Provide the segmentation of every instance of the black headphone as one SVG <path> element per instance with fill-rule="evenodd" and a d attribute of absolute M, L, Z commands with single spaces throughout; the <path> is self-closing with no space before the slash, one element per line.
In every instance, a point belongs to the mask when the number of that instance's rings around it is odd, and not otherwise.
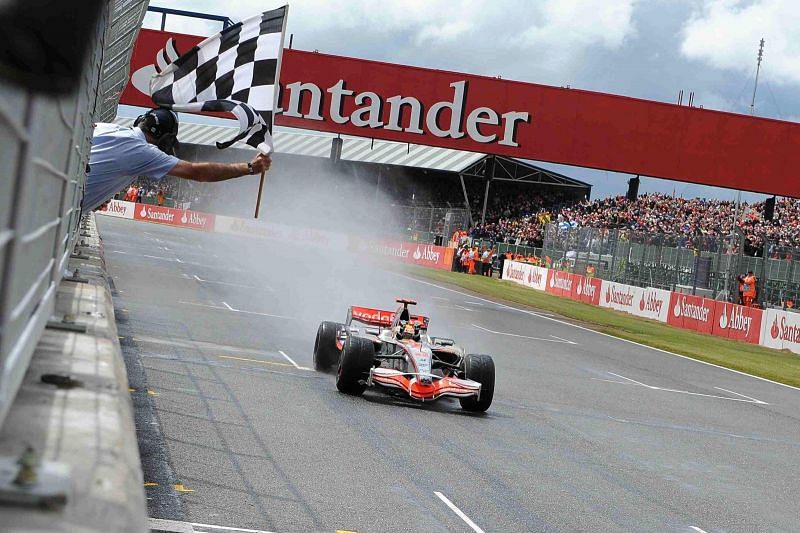
<path fill-rule="evenodd" d="M 149 110 L 145 113 L 137 117 L 134 121 L 133 126 L 138 127 L 150 134 L 155 138 L 157 148 L 166 154 L 173 155 L 178 144 L 177 139 L 177 134 L 171 131 L 160 133 L 162 124 L 157 112 L 162 109 L 168 112 L 172 117 L 177 130 L 178 119 L 176 114 L 172 110 L 164 108 L 158 108 Z"/>

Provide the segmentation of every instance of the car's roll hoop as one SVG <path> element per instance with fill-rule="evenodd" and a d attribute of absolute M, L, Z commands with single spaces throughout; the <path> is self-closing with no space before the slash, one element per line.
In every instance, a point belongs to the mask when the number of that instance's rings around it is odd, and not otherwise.
<path fill-rule="evenodd" d="M 405 309 L 407 309 L 409 305 L 417 305 L 417 301 L 407 298 L 396 298 L 395 302 L 403 304 Z"/>

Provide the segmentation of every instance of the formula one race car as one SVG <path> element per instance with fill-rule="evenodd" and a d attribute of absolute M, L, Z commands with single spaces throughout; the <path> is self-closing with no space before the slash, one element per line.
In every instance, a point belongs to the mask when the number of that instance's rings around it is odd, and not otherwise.
<path fill-rule="evenodd" d="M 368 386 L 379 386 L 423 402 L 436 400 L 445 396 L 458 397 L 463 410 L 485 412 L 492 403 L 495 381 L 495 369 L 493 359 L 487 355 L 468 354 L 451 339 L 429 337 L 427 333 L 429 322 L 428 317 L 410 314 L 408 305 L 416 305 L 415 300 L 397 299 L 403 305 L 394 312 L 354 306 L 349 309 L 345 324 L 323 321 L 318 329 L 313 354 L 314 368 L 319 371 L 326 371 L 337 366 L 336 385 L 341 392 L 360 396 Z"/>

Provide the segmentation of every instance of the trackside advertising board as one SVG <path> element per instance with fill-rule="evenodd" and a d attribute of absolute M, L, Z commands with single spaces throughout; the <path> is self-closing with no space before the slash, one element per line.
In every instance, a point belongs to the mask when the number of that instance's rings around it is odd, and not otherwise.
<path fill-rule="evenodd" d="M 524 286 L 542 291 L 546 289 L 549 272 L 546 268 L 535 266 L 531 264 L 513 261 L 504 261 L 503 274 L 502 279 L 510 281 Z"/>
<path fill-rule="evenodd" d="M 193 211 L 163 207 L 146 204 L 136 204 L 134 211 L 134 219 L 138 220 L 192 228 L 207 231 L 214 231 L 215 215 Z"/>
<path fill-rule="evenodd" d="M 669 305 L 668 324 L 673 326 L 708 334 L 712 334 L 715 321 L 715 317 L 716 301 L 696 296 L 678 293 L 672 293 Z"/>
<path fill-rule="evenodd" d="M 416 243 L 390 240 L 374 241 L 367 241 L 361 240 L 355 248 L 362 250 L 366 249 L 373 258 L 380 259 L 385 259 L 443 270 L 452 270 L 453 249 L 440 246 L 421 244 Z"/>
<path fill-rule="evenodd" d="M 134 217 L 135 203 L 131 202 L 116 200 L 111 200 L 101 208 L 98 212 L 105 215 L 122 218 L 133 219 Z"/>
<path fill-rule="evenodd" d="M 800 180 L 784 179 L 800 166 L 800 127 L 797 123 L 568 88 L 303 51 L 285 49 L 281 61 L 279 105 L 274 114 L 277 125 L 507 156 L 644 175 L 800 198 Z M 188 51 L 201 37 L 141 29 L 134 47 L 130 68 L 131 81 L 121 96 L 121 103 L 149 107 L 153 106 L 147 90 L 158 50 L 164 48 L 168 38 L 176 37 L 178 53 Z"/>
<path fill-rule="evenodd" d="M 762 326 L 763 310 L 741 306 L 725 302 L 716 301 L 715 304 L 715 313 L 713 335 L 756 344 L 760 343 Z"/>
<path fill-rule="evenodd" d="M 778 349 L 787 349 L 796 353 L 800 353 L 800 314 L 793 312 L 785 311 L 778 309 L 768 309 L 764 311 L 762 330 L 760 338 L 760 344 L 767 347 Z"/>
<path fill-rule="evenodd" d="M 602 280 L 595 278 L 591 278 L 580 275 L 573 275 L 573 291 L 571 295 L 571 299 L 594 305 L 599 305 L 602 292 Z"/>
<path fill-rule="evenodd" d="M 550 269 L 548 273 L 547 281 L 545 289 L 548 293 L 563 297 L 572 298 L 574 284 L 574 276 L 568 272 L 564 272 Z"/>
<path fill-rule="evenodd" d="M 602 293 L 599 306 L 625 312 L 637 316 L 663 322 L 667 322 L 670 297 L 670 291 L 660 289 L 629 286 L 603 280 L 602 285 Z"/>

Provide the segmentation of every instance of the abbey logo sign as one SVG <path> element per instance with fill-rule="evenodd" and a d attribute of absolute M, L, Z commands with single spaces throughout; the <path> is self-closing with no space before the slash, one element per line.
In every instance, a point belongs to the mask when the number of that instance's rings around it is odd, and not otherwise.
<path fill-rule="evenodd" d="M 759 343 L 761 336 L 762 318 L 765 312 L 760 309 L 742 306 L 725 302 L 715 302 L 715 317 L 713 327 L 713 334 L 738 340 L 743 340 L 752 343 Z"/>

